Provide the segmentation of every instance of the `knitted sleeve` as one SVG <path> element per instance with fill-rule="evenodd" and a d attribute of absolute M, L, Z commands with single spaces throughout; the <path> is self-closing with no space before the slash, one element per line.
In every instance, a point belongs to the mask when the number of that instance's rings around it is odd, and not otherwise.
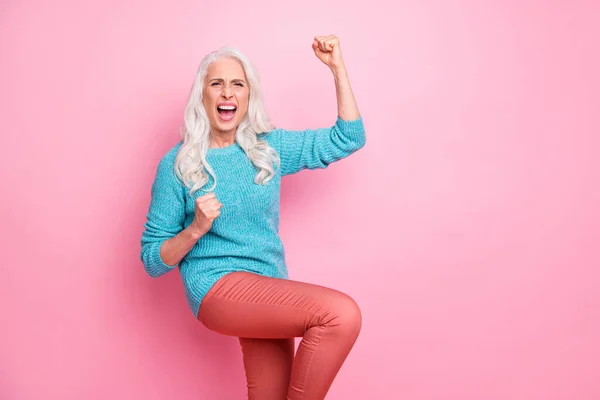
<path fill-rule="evenodd" d="M 279 154 L 281 162 L 281 169 L 282 175 L 290 175 L 305 169 L 325 168 L 331 163 L 348 156 L 364 146 L 366 140 L 362 116 L 352 121 L 344 121 L 338 116 L 336 122 L 332 127 L 297 131 L 287 130 L 279 128 L 275 130 L 280 144 Z"/>
<path fill-rule="evenodd" d="M 185 186 L 178 180 L 174 170 L 174 148 L 160 160 L 157 168 L 155 179 L 152 185 L 150 206 L 141 239 L 141 249 L 140 258 L 144 265 L 146 272 L 153 277 L 158 277 L 175 268 L 165 263 L 160 256 L 160 248 L 165 241 L 182 231 L 185 217 Z"/>

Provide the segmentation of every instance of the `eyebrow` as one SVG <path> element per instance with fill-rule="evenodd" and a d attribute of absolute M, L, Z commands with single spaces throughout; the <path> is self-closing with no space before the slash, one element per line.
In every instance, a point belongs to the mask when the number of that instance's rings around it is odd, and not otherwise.
<path fill-rule="evenodd" d="M 217 81 L 225 81 L 221 78 L 213 78 L 208 80 L 210 81 L 208 82 Z M 246 82 L 242 79 L 232 79 L 231 82 L 240 82 L 244 83 Z"/>

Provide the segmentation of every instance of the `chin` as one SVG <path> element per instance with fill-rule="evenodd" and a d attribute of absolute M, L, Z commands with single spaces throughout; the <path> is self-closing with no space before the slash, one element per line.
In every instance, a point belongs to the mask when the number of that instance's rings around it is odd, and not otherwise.
<path fill-rule="evenodd" d="M 215 125 L 210 126 L 220 132 L 227 132 L 238 128 L 239 122 L 235 121 L 231 121 L 227 123 L 223 123 L 222 121 L 216 121 Z"/>

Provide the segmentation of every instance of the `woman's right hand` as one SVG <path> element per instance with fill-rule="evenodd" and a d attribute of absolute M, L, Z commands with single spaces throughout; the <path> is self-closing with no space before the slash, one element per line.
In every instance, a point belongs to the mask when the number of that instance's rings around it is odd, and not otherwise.
<path fill-rule="evenodd" d="M 195 201 L 195 216 L 191 226 L 202 235 L 206 233 L 211 229 L 213 221 L 219 216 L 222 205 L 218 200 L 213 192 L 211 192 L 197 198 Z"/>

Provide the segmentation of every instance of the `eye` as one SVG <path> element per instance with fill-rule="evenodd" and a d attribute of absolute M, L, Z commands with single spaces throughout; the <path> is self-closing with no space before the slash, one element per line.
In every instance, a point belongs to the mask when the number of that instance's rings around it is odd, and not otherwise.
<path fill-rule="evenodd" d="M 244 85 L 241 83 L 236 83 L 237 86 L 243 87 Z"/>
<path fill-rule="evenodd" d="M 220 82 L 214 82 L 210 85 L 213 86 L 220 85 Z"/>

